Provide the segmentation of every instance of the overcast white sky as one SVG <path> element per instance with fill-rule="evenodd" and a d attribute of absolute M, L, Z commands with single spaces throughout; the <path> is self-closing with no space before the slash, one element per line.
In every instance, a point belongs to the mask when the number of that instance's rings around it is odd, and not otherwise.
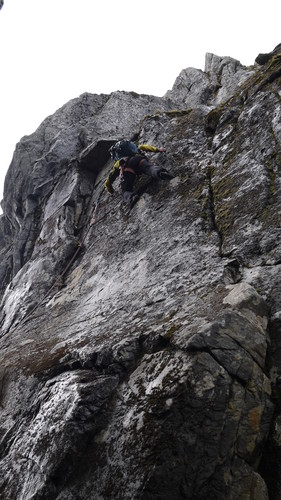
<path fill-rule="evenodd" d="M 0 200 L 2 195 L 4 177 L 11 161 L 15 146 L 22 136 L 32 134 L 45 118 L 71 99 L 85 92 L 101 94 L 119 90 L 125 90 L 162 96 L 171 87 L 181 70 L 188 67 L 204 69 L 206 51 L 222 56 L 232 56 L 245 65 L 252 65 L 258 53 L 271 51 L 281 41 L 280 24 L 281 7 L 279 0 L 237 0 L 233 2 L 222 0 L 165 0 L 144 0 L 137 2 L 121 0 L 5 0 L 4 6 L 0 12 L 1 81 L 0 104 Z"/>

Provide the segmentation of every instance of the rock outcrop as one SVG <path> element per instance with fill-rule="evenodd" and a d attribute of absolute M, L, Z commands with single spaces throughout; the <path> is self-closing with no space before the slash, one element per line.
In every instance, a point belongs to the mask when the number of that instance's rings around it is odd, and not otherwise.
<path fill-rule="evenodd" d="M 262 65 L 266 63 L 275 55 L 281 52 L 281 44 L 278 44 L 271 52 L 267 53 L 262 53 L 258 55 L 255 61 L 257 64 Z"/>
<path fill-rule="evenodd" d="M 235 59 L 207 54 L 205 71 L 185 69 L 163 98 L 122 92 L 105 95 L 82 94 L 46 119 L 34 134 L 19 141 L 6 178 L 0 230 L 1 331 L 0 344 L 0 497 L 7 500 L 190 499 L 264 500 L 280 498 L 281 468 L 280 422 L 281 326 L 280 244 L 281 144 L 281 56 L 275 53 L 263 66 L 244 67 Z M 139 184 L 142 194 L 131 212 L 124 208 L 119 190 L 111 198 L 102 187 L 111 166 L 108 148 L 123 136 L 167 148 L 167 154 L 157 154 L 153 159 L 175 174 L 171 182 L 141 178 Z M 91 224 L 95 207 L 95 223 Z"/>

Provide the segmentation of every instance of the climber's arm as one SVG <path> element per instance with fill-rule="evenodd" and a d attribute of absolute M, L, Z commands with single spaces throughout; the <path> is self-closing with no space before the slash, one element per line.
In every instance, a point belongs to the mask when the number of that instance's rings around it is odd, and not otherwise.
<path fill-rule="evenodd" d="M 110 173 L 105 182 L 105 186 L 108 192 L 111 194 L 114 192 L 113 184 L 116 179 L 119 175 L 120 170 L 119 161 L 117 160 L 114 164 L 114 166 Z"/>
<path fill-rule="evenodd" d="M 158 148 L 148 144 L 142 144 L 137 148 L 141 151 L 146 151 L 155 153 L 160 152 L 164 152 L 167 150 L 164 148 Z"/>

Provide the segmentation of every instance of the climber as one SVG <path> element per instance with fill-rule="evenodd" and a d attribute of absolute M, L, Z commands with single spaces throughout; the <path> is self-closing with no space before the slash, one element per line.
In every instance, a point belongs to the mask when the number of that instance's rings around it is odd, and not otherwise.
<path fill-rule="evenodd" d="M 159 178 L 163 180 L 170 180 L 174 177 L 168 173 L 167 170 L 162 167 L 151 164 L 148 159 L 142 152 L 146 151 L 155 153 L 160 152 L 166 152 L 166 148 L 158 148 L 147 144 L 143 144 L 138 147 L 132 142 L 123 140 L 118 142 L 109 149 L 111 157 L 114 161 L 114 166 L 105 182 L 105 187 L 110 194 L 113 194 L 114 190 L 112 184 L 120 174 L 121 180 L 121 187 L 123 194 L 123 198 L 125 203 L 131 206 L 138 200 L 139 196 L 133 189 L 135 180 L 137 175 L 144 174 L 155 178 Z"/>

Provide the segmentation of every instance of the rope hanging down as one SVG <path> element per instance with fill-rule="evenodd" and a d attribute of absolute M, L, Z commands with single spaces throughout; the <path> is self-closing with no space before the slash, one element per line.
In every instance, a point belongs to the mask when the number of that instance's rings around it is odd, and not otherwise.
<path fill-rule="evenodd" d="M 106 211 L 106 213 L 97 220 L 96 217 L 97 210 L 101 196 L 105 188 L 103 187 L 97 198 L 96 202 L 95 202 L 90 221 L 89 225 L 83 236 L 79 242 L 76 250 L 68 262 L 63 270 L 52 285 L 47 291 L 41 300 L 34 306 L 32 310 L 25 315 L 20 320 L 15 326 L 15 330 L 22 324 L 26 322 L 29 317 L 36 311 L 45 300 L 51 292 L 54 289 L 64 276 L 72 265 L 81 249 L 87 237 L 92 226 L 100 222 L 106 218 L 109 212 L 110 211 Z"/>
<path fill-rule="evenodd" d="M 16 328 L 21 324 L 25 322 L 37 309 L 41 305 L 51 292 L 61 280 L 67 272 L 72 265 L 81 249 L 88 235 L 91 228 L 96 222 L 96 215 L 99 202 L 103 189 L 97 199 L 91 218 L 89 225 L 81 240 L 79 242 L 76 250 L 68 262 L 63 270 L 52 285 L 47 291 L 43 297 L 29 313 L 21 319 Z M 105 217 L 103 217 L 98 220 L 101 220 Z"/>

